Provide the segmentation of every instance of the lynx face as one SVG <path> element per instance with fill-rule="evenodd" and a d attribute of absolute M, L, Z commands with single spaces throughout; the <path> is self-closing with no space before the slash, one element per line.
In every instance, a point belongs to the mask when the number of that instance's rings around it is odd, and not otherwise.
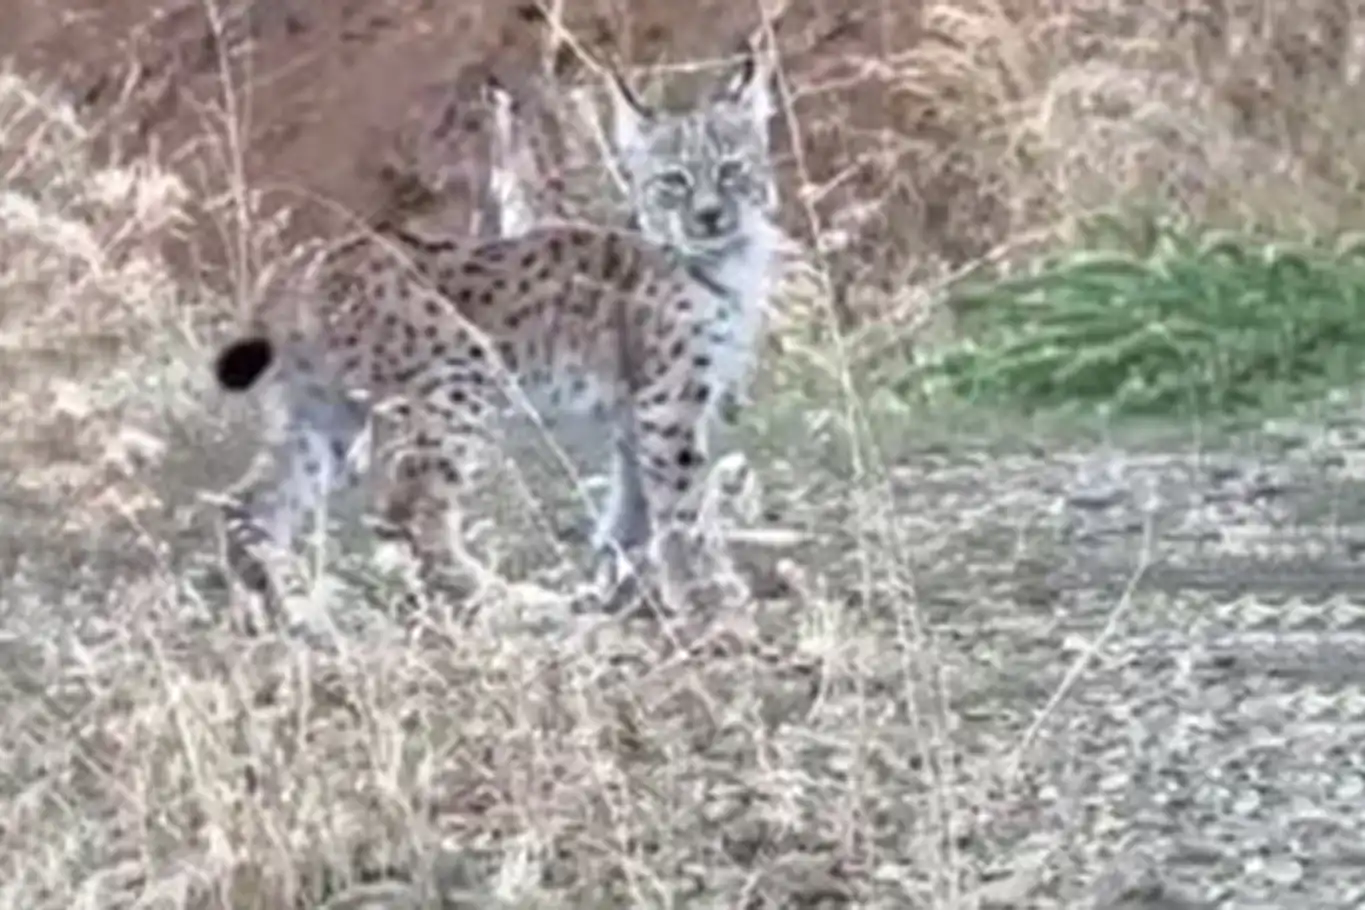
<path fill-rule="evenodd" d="M 721 86 L 708 102 L 682 113 L 664 112 L 644 105 L 618 75 L 614 81 L 614 122 L 617 151 L 631 187 L 632 206 L 644 235 L 654 242 L 669 246 L 688 257 L 710 259 L 732 252 L 766 229 L 776 205 L 775 183 L 769 154 L 768 123 L 773 111 L 766 70 L 760 70 L 751 56 L 734 76 Z"/>

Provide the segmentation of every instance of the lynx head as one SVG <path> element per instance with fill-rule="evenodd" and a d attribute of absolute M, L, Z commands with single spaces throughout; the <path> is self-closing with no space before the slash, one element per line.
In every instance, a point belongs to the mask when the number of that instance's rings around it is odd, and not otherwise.
<path fill-rule="evenodd" d="M 777 202 L 769 148 L 768 124 L 774 110 L 770 84 L 772 71 L 759 63 L 754 49 L 746 43 L 743 61 L 719 85 L 706 102 L 687 112 L 668 112 L 644 104 L 617 72 L 612 75 L 614 139 L 643 234 L 653 241 L 673 247 L 686 256 L 711 258 L 742 247 L 767 224 Z"/>

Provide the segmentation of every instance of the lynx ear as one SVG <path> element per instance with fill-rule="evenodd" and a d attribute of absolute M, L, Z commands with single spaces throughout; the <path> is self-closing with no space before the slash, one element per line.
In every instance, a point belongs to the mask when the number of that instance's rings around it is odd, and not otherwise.
<path fill-rule="evenodd" d="M 644 103 L 629 85 L 617 65 L 612 65 L 608 70 L 613 116 L 613 138 L 618 154 L 624 153 L 638 145 L 642 134 L 656 117 L 655 111 Z"/>
<path fill-rule="evenodd" d="M 714 99 L 727 101 L 750 111 L 759 125 L 764 128 L 776 110 L 772 93 L 773 68 L 771 62 L 772 54 L 760 55 L 751 39 L 746 37 L 740 44 L 741 59 L 735 70 L 724 79 L 714 94 Z"/>

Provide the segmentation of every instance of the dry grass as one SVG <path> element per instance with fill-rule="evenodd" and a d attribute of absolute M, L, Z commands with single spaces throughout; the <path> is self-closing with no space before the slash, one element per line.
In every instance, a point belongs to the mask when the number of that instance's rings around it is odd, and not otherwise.
<path fill-rule="evenodd" d="M 1330 233 L 1357 226 L 1365 143 L 1355 100 L 1363 76 L 1358 58 L 1365 27 L 1365 5 L 1347 0 L 1317 0 L 1292 6 L 1252 0 L 1162 6 L 1102 0 L 1039 3 L 1008 0 L 928 0 L 920 16 L 921 39 L 908 46 L 816 59 L 794 78 L 806 157 L 816 172 L 805 193 L 816 202 L 828 245 L 851 253 L 834 259 L 835 277 L 888 290 L 943 276 L 983 258 L 1010 261 L 1069 237 L 1078 223 L 1100 211 L 1142 209 L 1189 214 L 1199 222 L 1295 234 Z M 901 321 L 921 304 L 918 297 L 855 293 L 852 303 L 866 322 Z"/>
<path fill-rule="evenodd" d="M 1009 461 L 932 459 L 901 470 L 880 463 L 862 427 L 862 412 L 834 394 L 799 357 L 775 367 L 782 395 L 756 413 L 753 447 L 772 509 L 808 539 L 784 561 L 753 553 L 783 590 L 704 630 L 567 619 L 560 591 L 573 570 L 533 509 L 516 499 L 480 542 L 524 575 L 464 624 L 434 617 L 402 628 L 385 618 L 382 583 L 364 553 L 336 564 L 327 599 L 343 623 L 330 647 L 236 635 L 221 623 L 196 493 L 240 467 L 235 418 L 207 386 L 203 331 L 231 306 L 174 284 L 151 251 L 151 240 L 175 226 L 184 195 L 158 168 L 101 169 L 85 157 L 90 138 L 56 98 L 8 75 L 1 80 L 0 287 L 0 567 L 0 906 L 37 910 L 78 907 L 903 907 L 1080 906 L 1133 847 L 1116 820 L 1129 800 L 1146 807 L 1132 725 L 1174 685 L 1135 658 L 1111 654 L 1107 669 L 1146 689 L 1073 689 L 1117 625 L 1137 623 L 1149 606 L 1100 595 L 1062 602 L 1045 580 L 1059 479 Z M 884 196 L 914 205 L 876 213 L 912 252 L 942 266 L 1056 235 L 1097 206 L 1162 199 L 1212 219 L 1330 229 L 1355 217 L 1351 63 L 1360 11 L 1348 4 L 1224 5 L 1224 19 L 1125 4 L 955 3 L 927 8 L 928 43 L 874 60 L 842 61 L 904 118 L 875 163 Z M 1182 604 L 1167 597 L 1154 615 L 1161 631 L 1182 620 Z M 947 214 L 933 191 L 965 193 Z"/>

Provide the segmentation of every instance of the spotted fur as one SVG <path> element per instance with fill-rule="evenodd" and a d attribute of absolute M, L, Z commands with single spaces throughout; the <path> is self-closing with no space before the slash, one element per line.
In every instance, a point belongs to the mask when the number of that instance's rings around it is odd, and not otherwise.
<path fill-rule="evenodd" d="M 736 166 L 768 194 L 759 204 L 767 212 L 776 211 L 776 183 L 765 129 L 753 134 L 749 123 L 706 110 L 701 115 L 673 121 L 669 130 L 650 129 L 658 115 L 642 104 L 618 74 L 613 74 L 617 158 L 604 161 L 601 127 L 587 88 L 561 85 L 515 95 L 494 79 L 485 84 L 484 100 L 492 114 L 491 195 L 498 209 L 493 219 L 503 236 L 516 236 L 543 225 L 585 223 L 603 224 L 641 232 L 646 239 L 663 246 L 679 246 L 685 227 L 671 220 L 676 200 L 664 186 L 670 181 L 683 181 L 687 192 L 695 185 L 702 205 L 714 205 L 733 188 L 722 185 Z M 611 494 L 592 538 L 599 551 L 614 539 L 627 548 L 639 543 L 646 532 L 642 487 L 633 453 L 619 451 L 614 458 Z M 717 414 L 725 424 L 736 424 L 749 380 L 745 369 L 739 379 L 724 390 Z M 767 274 L 741 279 L 741 293 L 760 294 Z M 759 119 L 771 117 L 771 104 L 765 95 L 753 97 Z M 760 301 L 748 301 L 744 312 L 750 319 L 761 316 Z M 620 198 L 621 177 L 634 175 L 625 188 L 634 190 L 626 200 Z M 743 68 L 734 75 L 730 90 L 748 76 Z"/>
<path fill-rule="evenodd" d="M 685 607 L 693 574 L 689 539 L 710 454 L 707 431 L 720 401 L 743 375 L 754 350 L 777 241 L 767 160 L 768 77 L 751 54 L 706 106 L 675 114 L 644 106 L 620 80 L 614 84 L 616 134 L 646 234 L 588 225 L 547 225 L 490 242 L 426 237 L 408 232 L 362 236 L 314 253 L 268 286 L 248 332 L 219 352 L 215 366 L 218 383 L 232 392 L 267 384 L 281 419 L 275 439 L 228 498 L 226 529 L 229 564 L 247 586 L 273 599 L 278 585 L 267 551 L 286 551 L 307 515 L 331 492 L 357 478 L 368 428 L 387 443 L 373 453 L 383 468 L 379 518 L 428 567 L 467 559 L 460 544 L 457 496 L 488 437 L 488 417 L 522 405 L 597 418 L 614 434 L 617 485 L 596 542 L 648 550 L 668 606 Z"/>

